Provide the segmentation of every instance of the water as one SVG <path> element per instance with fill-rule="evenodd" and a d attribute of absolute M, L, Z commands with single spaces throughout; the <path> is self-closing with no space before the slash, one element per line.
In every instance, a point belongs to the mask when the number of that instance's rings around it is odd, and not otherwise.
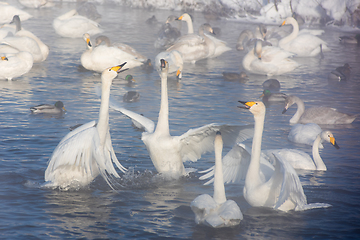
<path fill-rule="evenodd" d="M 158 177 L 140 137 L 142 133 L 131 127 L 131 121 L 115 111 L 110 110 L 110 124 L 113 146 L 121 163 L 131 170 L 119 181 L 122 185 L 118 192 L 112 191 L 103 179 L 97 178 L 89 187 L 75 191 L 61 191 L 42 188 L 45 168 L 52 152 L 71 126 L 97 119 L 100 102 L 93 88 L 100 83 L 100 75 L 79 71 L 80 57 L 86 47 L 83 39 L 66 39 L 58 37 L 51 26 L 53 18 L 76 6 L 70 3 L 58 5 L 53 9 L 28 10 L 35 18 L 23 23 L 24 27 L 32 31 L 50 46 L 50 55 L 46 61 L 35 65 L 28 74 L 11 82 L 1 80 L 0 115 L 2 141 L 0 147 L 0 234 L 5 239 L 47 239 L 51 238 L 94 239 L 268 239 L 355 239 L 360 237 L 359 141 L 360 123 L 358 119 L 352 125 L 330 127 L 341 149 L 337 150 L 327 143 L 321 154 L 328 168 L 326 172 L 307 171 L 299 173 L 309 203 L 322 202 L 331 204 L 332 208 L 284 213 L 270 209 L 250 207 L 242 196 L 242 185 L 226 185 L 227 197 L 236 201 L 244 214 L 244 219 L 239 226 L 223 229 L 212 229 L 202 226 L 196 226 L 193 213 L 188 205 L 197 196 L 204 193 L 212 194 L 213 186 L 202 186 L 198 172 L 177 181 L 166 181 Z M 172 135 L 179 135 L 191 128 L 195 128 L 212 122 L 245 124 L 254 122 L 252 114 L 238 108 L 238 100 L 257 100 L 262 91 L 261 83 L 266 80 L 265 76 L 251 75 L 248 83 L 227 82 L 222 79 L 222 71 L 240 72 L 243 53 L 233 50 L 215 59 L 185 66 L 183 80 L 179 83 L 173 78 L 169 78 L 170 126 Z M 322 38 L 328 42 L 332 52 L 326 53 L 324 58 L 296 59 L 303 65 L 290 74 L 276 77 L 282 84 L 281 92 L 299 95 L 308 107 L 318 105 L 335 107 L 346 113 L 355 114 L 360 112 L 359 97 L 359 48 L 355 46 L 343 46 L 338 43 L 338 37 L 345 34 L 335 29 L 327 29 Z M 137 50 L 153 60 L 157 52 L 153 47 L 158 27 L 144 24 L 145 20 L 155 14 L 158 20 L 165 20 L 169 14 L 178 15 L 182 13 L 162 10 L 149 11 L 102 4 L 97 10 L 103 15 L 101 24 L 110 40 L 131 44 Z M 156 121 L 160 102 L 160 81 L 157 72 L 145 73 L 139 68 L 128 71 L 138 81 L 131 87 L 120 82 L 126 76 L 125 72 L 114 82 L 111 95 L 121 103 L 123 94 L 130 89 L 141 93 L 140 101 L 135 103 L 122 103 L 125 108 L 140 113 Z M 279 148 L 299 148 L 311 154 L 311 148 L 290 143 L 286 138 L 290 128 L 288 120 L 295 111 L 294 107 L 282 116 L 282 105 L 271 105 L 267 110 L 262 149 Z M 253 28 L 254 25 L 228 21 L 210 22 L 214 27 L 222 27 L 221 38 L 234 48 L 239 33 L 246 28 Z M 29 107 L 42 103 L 53 103 L 58 100 L 63 100 L 67 111 L 63 117 L 49 117 L 30 114 Z M 328 84 L 327 75 L 331 70 L 346 63 L 352 66 L 353 76 L 349 81 L 336 85 Z M 206 153 L 197 163 L 187 163 L 186 166 L 204 170 L 213 165 L 214 155 Z M 203 14 L 193 12 L 195 29 L 204 21 Z"/>

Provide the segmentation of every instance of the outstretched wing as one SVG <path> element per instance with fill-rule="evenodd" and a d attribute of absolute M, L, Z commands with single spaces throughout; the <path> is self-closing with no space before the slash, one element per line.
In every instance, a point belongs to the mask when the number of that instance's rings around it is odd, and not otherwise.
<path fill-rule="evenodd" d="M 224 146 L 233 146 L 237 142 L 241 142 L 253 136 L 253 125 L 234 125 L 220 124 L 212 123 L 199 128 L 189 130 L 178 138 L 181 144 L 180 149 L 180 153 L 182 157 L 183 161 L 195 161 L 201 157 L 201 154 L 211 151 L 213 151 L 214 146 L 213 142 L 217 131 L 221 132 L 223 138 Z"/>

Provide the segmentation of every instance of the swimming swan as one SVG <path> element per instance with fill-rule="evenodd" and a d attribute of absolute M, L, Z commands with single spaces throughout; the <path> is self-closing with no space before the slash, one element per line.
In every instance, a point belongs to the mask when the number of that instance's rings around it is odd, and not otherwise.
<path fill-rule="evenodd" d="M 161 61 L 159 60 L 163 59 L 168 62 L 169 66 L 168 74 L 169 73 L 175 73 L 178 80 L 182 78 L 183 66 L 184 61 L 183 63 L 182 55 L 180 52 L 176 50 L 173 50 L 169 52 L 168 51 L 160 52 L 155 58 L 155 67 L 158 72 L 161 70 Z"/>
<path fill-rule="evenodd" d="M 268 158 L 270 162 L 273 162 L 273 154 L 275 153 L 291 164 L 291 166 L 295 169 L 311 170 L 315 170 L 326 171 L 327 168 L 321 157 L 319 153 L 319 144 L 323 141 L 330 142 L 337 150 L 339 147 L 337 144 L 333 135 L 330 131 L 323 131 L 318 134 L 312 146 L 312 154 L 313 158 L 303 151 L 296 149 L 282 149 L 268 150 L 262 151 L 262 154 L 265 154 Z"/>
<path fill-rule="evenodd" d="M 279 41 L 279 47 L 290 52 L 294 53 L 298 57 L 312 57 L 317 55 L 323 52 L 330 51 L 326 44 L 326 42 L 312 34 L 306 33 L 299 34 L 299 26 L 296 20 L 292 17 L 288 17 L 283 22 L 281 26 L 287 24 L 291 24 L 293 28 L 292 33 L 287 36 L 283 38 Z M 322 47 L 322 52 L 321 50 Z"/>
<path fill-rule="evenodd" d="M 100 28 L 98 23 L 83 16 L 77 13 L 76 9 L 73 9 L 68 12 L 58 17 L 53 20 L 53 27 L 58 35 L 63 37 L 76 38 L 81 38 L 86 32 L 90 35 L 95 35 L 104 31 Z"/>
<path fill-rule="evenodd" d="M 268 207 L 284 211 L 294 210 L 297 211 L 314 208 L 327 207 L 331 205 L 319 203 L 308 204 L 301 184 L 298 176 L 290 164 L 281 158 L 281 156 L 275 153 L 274 155 L 276 162 L 274 171 L 270 179 L 263 181 L 260 177 L 259 173 L 260 169 L 260 161 L 262 137 L 266 109 L 264 104 L 258 101 L 252 102 L 240 102 L 245 106 L 241 107 L 247 109 L 254 115 L 255 125 L 255 130 L 252 145 L 251 161 L 247 170 L 243 192 L 244 197 L 251 206 L 258 207 Z"/>
<path fill-rule="evenodd" d="M 258 74 L 262 74 L 270 76 L 275 75 L 280 75 L 289 72 L 293 71 L 299 64 L 290 58 L 293 54 L 287 51 L 281 49 L 277 47 L 267 46 L 263 48 L 261 41 L 256 41 L 255 45 L 244 57 L 242 63 L 244 69 L 252 73 Z"/>
<path fill-rule="evenodd" d="M 11 80 L 15 78 L 19 77 L 29 72 L 31 69 L 33 65 L 33 56 L 28 52 L 24 52 L 22 51 L 17 53 L 11 54 L 6 54 L 6 56 L 1 56 L 0 61 L 0 79 L 4 79 Z"/>
<path fill-rule="evenodd" d="M 285 101 L 285 107 L 282 113 L 285 113 L 293 104 L 297 104 L 297 110 L 293 117 L 288 121 L 292 124 L 299 123 L 307 124 L 305 123 L 329 124 L 350 124 L 356 119 L 357 115 L 350 115 L 343 113 L 337 111 L 336 109 L 328 107 L 314 107 L 306 109 L 303 101 L 298 97 L 289 94 Z"/>
<path fill-rule="evenodd" d="M 12 21 L 14 15 L 19 15 L 19 16 L 22 22 L 23 21 L 28 20 L 28 19 L 33 17 L 32 15 L 22 10 L 5 2 L 0 2 L 0 24 L 3 24 L 8 23 L 11 21 Z"/>
<path fill-rule="evenodd" d="M 113 149 L 109 130 L 109 105 L 110 89 L 112 84 L 112 80 L 121 72 L 123 67 L 126 63 L 105 70 L 101 75 L 102 85 L 102 94 L 98 122 L 92 121 L 81 126 L 68 133 L 60 142 L 54 151 L 48 164 L 45 175 L 46 186 L 63 188 L 65 189 L 74 185 L 86 186 L 100 174 L 112 189 L 113 187 L 109 175 L 120 177 L 113 166 L 113 162 L 123 173 L 127 170 L 120 164 Z"/>
<path fill-rule="evenodd" d="M 252 126 L 239 126 L 223 125 L 212 123 L 199 128 L 189 130 L 180 136 L 171 136 L 169 126 L 169 114 L 168 97 L 167 80 L 168 64 L 165 60 L 161 59 L 161 70 L 160 74 L 161 82 L 161 100 L 158 121 L 156 127 L 153 121 L 141 115 L 125 109 L 111 101 L 111 107 L 130 118 L 138 124 L 146 131 L 142 133 L 142 139 L 147 149 L 154 166 L 159 173 L 166 177 L 177 179 L 187 174 L 188 170 L 184 166 L 183 162 L 188 161 L 197 161 L 203 153 L 208 152 L 213 150 L 213 141 L 217 131 L 221 131 L 223 136 L 224 142 L 227 146 L 231 146 L 236 142 L 244 141 L 252 135 L 253 130 Z"/>
<path fill-rule="evenodd" d="M 292 126 L 290 131 L 288 135 L 288 140 L 292 142 L 297 143 L 304 144 L 312 146 L 316 138 L 322 131 L 321 127 L 317 124 L 315 123 L 299 124 L 299 123 Z M 323 148 L 322 144 L 320 142 L 319 147 L 319 148 Z"/>
<path fill-rule="evenodd" d="M 15 49 L 17 51 L 25 51 L 29 52 L 33 55 L 33 59 L 35 63 L 41 62 L 47 59 L 49 52 L 49 47 L 45 44 L 36 36 L 32 32 L 22 29 L 20 19 L 18 15 L 15 15 L 13 18 L 12 23 L 15 23 L 16 27 L 15 35 L 12 37 L 7 37 L 0 41 L 3 46 L 4 44 L 10 47 Z"/>
<path fill-rule="evenodd" d="M 212 198 L 209 194 L 203 194 L 197 197 L 191 202 L 190 206 L 195 215 L 195 222 L 198 224 L 204 224 L 216 228 L 233 226 L 239 224 L 243 217 L 242 213 L 239 207 L 235 201 L 226 199 L 225 189 L 224 184 L 223 178 L 222 161 L 222 152 L 223 146 L 222 137 L 219 131 L 216 135 L 214 144 L 215 156 L 214 190 L 214 194 Z"/>
<path fill-rule="evenodd" d="M 101 44 L 95 47 L 92 45 L 89 34 L 85 33 L 83 36 L 84 41 L 85 41 L 87 46 L 87 50 L 81 55 L 81 63 L 84 68 L 92 71 L 101 72 L 110 67 L 116 65 L 127 62 L 126 67 L 130 69 L 136 67 L 143 65 L 147 58 L 136 52 L 133 48 L 125 44 L 113 45 Z M 105 35 L 102 40 L 106 38 Z"/>

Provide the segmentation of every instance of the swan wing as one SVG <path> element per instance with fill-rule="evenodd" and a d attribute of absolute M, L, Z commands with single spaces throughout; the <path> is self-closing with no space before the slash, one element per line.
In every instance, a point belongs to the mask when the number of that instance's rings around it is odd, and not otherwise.
<path fill-rule="evenodd" d="M 182 157 L 183 161 L 195 161 L 200 158 L 202 154 L 206 152 L 213 151 L 213 145 L 217 130 L 220 131 L 222 135 L 224 144 L 226 146 L 232 146 L 236 142 L 241 142 L 253 136 L 253 125 L 234 125 L 220 124 L 212 123 L 199 128 L 189 130 L 185 133 L 179 137 L 181 144 L 180 153 Z"/>
<path fill-rule="evenodd" d="M 307 201 L 299 178 L 296 172 L 292 166 L 286 160 L 282 159 L 281 155 L 274 153 L 276 163 L 274 175 L 275 177 L 280 179 L 282 183 L 281 184 L 280 193 L 274 208 L 276 209 L 280 207 L 286 202 L 284 201 L 290 200 L 296 205 L 296 209 L 303 209 L 306 204 L 307 206 Z"/>

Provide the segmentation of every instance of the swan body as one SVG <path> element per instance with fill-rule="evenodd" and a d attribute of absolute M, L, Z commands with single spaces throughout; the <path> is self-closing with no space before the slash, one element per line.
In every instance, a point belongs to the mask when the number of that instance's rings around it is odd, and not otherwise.
<path fill-rule="evenodd" d="M 327 107 L 314 107 L 306 109 L 304 103 L 301 99 L 296 96 L 288 95 L 285 101 L 285 107 L 282 113 L 285 113 L 293 104 L 297 104 L 297 110 L 293 117 L 290 119 L 290 123 L 294 124 L 296 123 L 300 123 L 304 124 L 308 123 L 327 124 L 350 124 L 356 119 L 357 115 L 350 115 L 340 112 L 333 108 Z"/>
<path fill-rule="evenodd" d="M 54 27 L 56 33 L 61 36 L 63 37 L 76 38 L 81 38 L 86 32 L 90 35 L 94 35 L 103 32 L 103 30 L 99 28 L 99 24 L 98 23 L 83 16 L 77 14 L 77 11 L 74 9 L 54 19 L 53 24 L 53 29 Z"/>
<path fill-rule="evenodd" d="M 212 142 L 217 131 L 221 131 L 224 139 L 224 144 L 233 146 L 234 142 L 243 141 L 250 137 L 252 133 L 252 126 L 237 126 L 223 125 L 212 123 L 196 129 L 191 129 L 179 136 L 171 136 L 169 126 L 169 112 L 167 86 L 167 72 L 169 67 L 166 61 L 161 58 L 161 70 L 160 74 L 161 80 L 161 99 L 159 115 L 157 124 L 155 129 L 155 123 L 151 120 L 141 115 L 118 106 L 115 102 L 111 103 L 111 107 L 135 121 L 137 125 L 145 130 L 142 135 L 142 139 L 148 151 L 151 160 L 158 173 L 170 178 L 176 179 L 187 174 L 188 170 L 184 166 L 183 162 L 188 161 L 197 161 L 203 153 L 208 152 L 213 150 L 213 146 Z"/>
<path fill-rule="evenodd" d="M 45 7 L 49 7 L 53 6 L 53 3 L 52 3 L 47 0 L 19 0 L 19 3 L 24 6 L 28 8 L 32 8 L 36 9 Z"/>
<path fill-rule="evenodd" d="M 155 67 L 158 71 L 162 70 L 160 69 L 161 67 L 160 60 L 163 59 L 167 61 L 169 65 L 169 68 L 168 73 L 176 73 L 176 77 L 179 79 L 181 79 L 182 78 L 183 64 L 182 54 L 178 51 L 177 50 L 173 50 L 169 52 L 168 51 L 160 52 L 155 58 Z"/>
<path fill-rule="evenodd" d="M 215 156 L 215 162 L 214 185 L 214 193 L 213 197 L 207 194 L 203 194 L 197 197 L 191 202 L 190 206 L 192 210 L 195 214 L 195 222 L 198 224 L 203 224 L 208 225 L 215 228 L 233 226 L 239 224 L 243 217 L 240 209 L 235 201 L 226 199 L 225 189 L 224 184 L 223 178 L 222 161 L 222 152 L 223 144 L 221 134 L 217 133 L 214 144 Z"/>
<path fill-rule="evenodd" d="M 113 149 L 109 129 L 109 100 L 112 81 L 117 75 L 125 64 L 105 69 L 101 76 L 102 86 L 102 95 L 99 113 L 99 118 L 97 123 L 93 121 L 78 127 L 66 135 L 60 142 L 54 151 L 51 157 L 45 172 L 45 176 L 46 186 L 54 187 L 58 187 L 62 189 L 66 189 L 73 186 L 86 186 L 99 175 L 103 177 L 109 185 L 113 188 L 109 175 L 120 177 L 113 166 L 113 162 L 121 171 L 125 172 L 126 170 L 120 163 L 117 158 Z"/>
<path fill-rule="evenodd" d="M 9 3 L 1 2 L 0 3 L 0 24 L 3 24 L 8 23 L 12 21 L 14 15 L 19 15 L 21 21 L 29 20 L 28 19 L 33 17 L 32 15 L 26 12 L 8 4 Z"/>
<path fill-rule="evenodd" d="M 44 61 L 48 57 L 49 51 L 49 47 L 45 44 L 36 36 L 31 32 L 21 28 L 20 16 L 16 15 L 13 17 L 13 21 L 16 25 L 16 31 L 14 37 L 7 37 L 0 41 L 0 43 L 14 49 L 14 51 L 25 51 L 30 52 L 33 56 L 34 62 L 36 63 Z M 12 52 L 11 50 L 8 52 Z"/>
<path fill-rule="evenodd" d="M 312 146 L 312 151 L 313 159 L 306 153 L 300 150 L 294 149 L 288 149 L 266 150 L 261 152 L 270 158 L 273 158 L 273 154 L 275 153 L 291 164 L 294 169 L 313 170 L 326 171 L 327 168 L 321 157 L 319 153 L 319 144 L 324 141 L 331 143 L 335 148 L 339 149 L 339 146 L 337 144 L 333 135 L 330 131 L 323 131 L 318 134 Z"/>
<path fill-rule="evenodd" d="M 322 131 L 321 127 L 318 124 L 314 123 L 308 123 L 306 124 L 297 124 L 293 125 L 288 135 L 289 142 L 290 141 L 296 143 L 304 144 L 312 146 L 318 134 L 320 134 Z M 322 144 L 320 143 L 318 147 L 323 148 Z"/>
<path fill-rule="evenodd" d="M 32 107 L 30 107 L 31 112 L 33 113 L 37 113 L 54 114 L 61 114 L 66 110 L 63 103 L 64 102 L 58 101 L 53 105 L 47 104 L 42 104 Z"/>
<path fill-rule="evenodd" d="M 296 20 L 292 17 L 288 17 L 281 25 L 290 24 L 293 26 L 293 30 L 291 34 L 283 38 L 279 42 L 279 47 L 290 52 L 294 53 L 298 57 L 311 57 L 316 56 L 322 52 L 330 51 L 326 44 L 326 42 L 316 36 L 312 34 L 308 34 L 304 33 L 299 35 L 299 26 Z"/>
<path fill-rule="evenodd" d="M 119 46 L 121 47 L 110 45 L 110 46 L 102 44 L 95 47 L 91 43 L 89 34 L 85 33 L 83 37 L 85 41 L 87 46 L 87 50 L 81 55 L 81 63 L 84 68 L 92 71 L 101 72 L 108 68 L 108 67 L 116 65 L 126 61 L 127 63 L 127 68 L 132 68 L 140 66 L 146 61 L 146 58 L 139 54 L 129 46 L 121 48 L 126 44 Z"/>
<path fill-rule="evenodd" d="M 204 34 L 204 30 L 212 32 L 212 27 L 208 24 L 203 24 L 199 29 L 199 35 L 193 33 L 181 36 L 174 44 L 165 51 L 170 52 L 176 50 L 181 53 L 184 62 L 189 62 L 194 63 L 197 61 L 207 58 L 215 53 L 216 46 L 214 42 L 208 37 Z"/>
<path fill-rule="evenodd" d="M 331 205 L 318 203 L 316 204 L 308 204 L 301 184 L 298 176 L 292 166 L 278 154 L 274 153 L 275 161 L 275 169 L 271 177 L 265 181 L 262 180 L 259 173 L 260 169 L 261 144 L 266 110 L 265 105 L 261 102 L 255 101 L 257 102 L 240 102 L 244 104 L 243 108 L 248 109 L 254 115 L 255 123 L 255 128 L 252 146 L 251 158 L 249 166 L 247 170 L 243 192 L 244 197 L 251 206 L 258 207 L 268 207 L 284 211 L 294 210 L 298 211 L 312 208 L 327 207 Z"/>
<path fill-rule="evenodd" d="M 5 58 L 4 55 L 0 60 L 0 79 L 6 79 L 11 80 L 27 73 L 30 71 L 33 65 L 33 57 L 29 52 L 25 52 L 21 51 L 13 54 L 7 54 Z"/>
<path fill-rule="evenodd" d="M 261 41 L 256 41 L 255 47 L 246 54 L 243 59 L 242 64 L 245 70 L 249 71 L 249 72 L 257 74 L 261 74 L 270 76 L 275 75 L 280 75 L 289 72 L 293 71 L 298 65 L 298 63 L 288 57 L 293 56 L 293 54 L 276 47 L 265 46 L 263 49 Z"/>
<path fill-rule="evenodd" d="M 215 46 L 215 50 L 214 50 L 213 54 L 209 55 L 208 58 L 213 58 L 217 57 L 226 52 L 231 50 L 231 48 L 227 46 L 227 44 L 226 42 L 216 38 L 215 36 L 205 33 L 203 34 L 212 41 Z M 212 28 L 211 27 L 213 33 L 214 32 Z"/>

